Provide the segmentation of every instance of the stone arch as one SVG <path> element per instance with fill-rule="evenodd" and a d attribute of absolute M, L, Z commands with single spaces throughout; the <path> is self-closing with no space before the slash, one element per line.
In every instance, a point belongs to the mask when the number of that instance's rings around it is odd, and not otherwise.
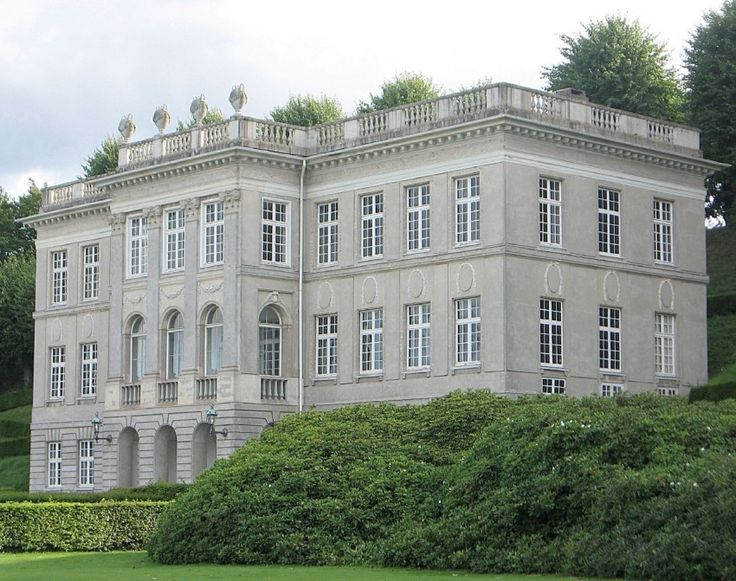
<path fill-rule="evenodd" d="M 196 478 L 199 474 L 213 465 L 217 455 L 217 444 L 216 435 L 209 424 L 205 423 L 200 423 L 195 429 L 193 433 L 192 446 L 192 479 Z"/>
<path fill-rule="evenodd" d="M 131 427 L 127 427 L 120 432 L 118 439 L 118 487 L 123 488 L 133 488 L 138 486 L 139 443 L 139 436 L 137 431 Z"/>
<path fill-rule="evenodd" d="M 177 437 L 174 428 L 168 425 L 162 425 L 156 433 L 154 447 L 154 480 L 158 481 L 176 483 L 177 479 Z"/>

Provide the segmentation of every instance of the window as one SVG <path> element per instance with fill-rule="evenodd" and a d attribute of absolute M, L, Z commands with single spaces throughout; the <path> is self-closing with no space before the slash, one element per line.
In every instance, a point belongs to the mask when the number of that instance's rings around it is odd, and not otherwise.
<path fill-rule="evenodd" d="M 263 309 L 259 318 L 259 365 L 261 375 L 277 377 L 281 375 L 281 320 L 275 309 L 271 307 L 267 307 Z"/>
<path fill-rule="evenodd" d="M 546 395 L 564 395 L 566 391 L 566 379 L 550 378 L 542 378 L 542 393 Z"/>
<path fill-rule="evenodd" d="M 50 390 L 49 395 L 51 399 L 60 399 L 64 397 L 65 377 L 65 347 L 61 346 L 50 348 L 51 367 L 50 380 Z"/>
<path fill-rule="evenodd" d="M 678 396 L 678 388 L 674 387 L 657 387 L 657 394 L 661 396 L 670 397 L 674 397 Z"/>
<path fill-rule="evenodd" d="M 130 344 L 130 379 L 132 383 L 137 383 L 141 381 L 145 372 L 146 333 L 145 322 L 141 316 L 135 316 L 131 323 Z"/>
<path fill-rule="evenodd" d="M 224 222 L 223 203 L 219 201 L 217 202 L 210 202 L 203 204 L 203 225 L 202 234 L 203 256 L 203 266 L 221 264 L 224 259 Z"/>
<path fill-rule="evenodd" d="M 51 300 L 52 304 L 57 305 L 65 304 L 67 301 L 68 279 L 68 267 L 67 250 L 57 251 L 52 253 L 52 295 Z"/>
<path fill-rule="evenodd" d="M 79 440 L 79 485 L 90 487 L 94 485 L 94 455 L 93 440 Z"/>
<path fill-rule="evenodd" d="M 561 181 L 544 178 L 539 178 L 539 235 L 540 243 L 547 245 L 557 246 L 561 245 Z"/>
<path fill-rule="evenodd" d="M 329 203 L 319 204 L 318 209 L 318 264 L 332 264 L 338 262 L 338 202 L 334 201 Z"/>
<path fill-rule="evenodd" d="M 540 363 L 545 366 L 561 367 L 563 364 L 563 321 L 562 302 L 557 300 L 541 298 L 540 301 Z"/>
<path fill-rule="evenodd" d="M 287 238 L 288 207 L 286 202 L 278 202 L 267 200 L 263 200 L 262 205 L 262 260 L 265 262 L 284 264 L 288 263 Z"/>
<path fill-rule="evenodd" d="M 135 217 L 128 220 L 128 237 L 129 235 L 128 258 L 129 268 L 128 273 L 130 277 L 142 276 L 147 273 L 147 217 Z"/>
<path fill-rule="evenodd" d="M 598 188 L 598 247 L 599 253 L 616 256 L 620 256 L 620 225 L 619 192 L 603 188 Z"/>
<path fill-rule="evenodd" d="M 600 393 L 602 397 L 613 397 L 622 393 L 623 391 L 623 386 L 620 384 L 603 383 L 600 387 Z"/>
<path fill-rule="evenodd" d="M 184 269 L 185 263 L 185 228 L 184 211 L 180 209 L 165 211 L 165 231 L 164 242 L 165 246 L 164 251 L 165 256 L 164 269 L 165 272 L 171 272 Z"/>
<path fill-rule="evenodd" d="M 204 349 L 205 361 L 205 375 L 216 375 L 222 364 L 223 342 L 223 318 L 222 313 L 219 308 L 212 306 L 206 311 L 205 318 Z"/>
<path fill-rule="evenodd" d="M 461 245 L 480 241 L 480 201 L 479 176 L 469 176 L 455 179 L 456 239 L 456 244 Z"/>
<path fill-rule="evenodd" d="M 428 183 L 423 185 L 413 186 L 406 188 L 407 202 L 407 250 L 411 252 L 430 249 L 430 192 Z"/>
<path fill-rule="evenodd" d="M 617 372 L 621 370 L 621 313 L 620 309 L 611 307 L 599 306 L 599 368 L 603 371 L 615 371 Z"/>
<path fill-rule="evenodd" d="M 99 279 L 100 267 L 99 246 L 98 244 L 83 247 L 83 300 L 90 300 L 99 298 Z"/>
<path fill-rule="evenodd" d="M 182 352 L 182 343 L 184 332 L 183 316 L 178 311 L 171 314 L 168 319 L 166 334 L 166 378 L 170 380 L 178 378 L 181 374 Z"/>
<path fill-rule="evenodd" d="M 326 377 L 337 375 L 337 361 L 338 319 L 337 314 L 316 316 L 316 376 Z"/>
<path fill-rule="evenodd" d="M 481 324 L 480 311 L 480 297 L 474 297 L 472 298 L 456 300 L 456 365 L 470 365 L 480 363 Z"/>
<path fill-rule="evenodd" d="M 655 199 L 653 203 L 653 221 L 654 235 L 653 239 L 654 245 L 654 258 L 655 262 L 668 263 L 673 263 L 672 240 L 672 203 L 666 201 Z"/>
<path fill-rule="evenodd" d="M 429 367 L 431 359 L 431 316 L 429 303 L 411 305 L 407 306 L 407 369 L 420 369 Z"/>
<path fill-rule="evenodd" d="M 379 257 L 383 255 L 383 193 L 377 193 L 375 194 L 366 195 L 361 198 L 361 204 L 362 220 L 361 224 L 362 242 L 362 258 Z"/>
<path fill-rule="evenodd" d="M 61 473 L 62 455 L 61 442 L 56 441 L 48 443 L 48 487 L 61 487 Z"/>
<path fill-rule="evenodd" d="M 657 313 L 655 316 L 655 343 L 656 375 L 675 376 L 675 363 L 674 359 L 675 347 L 675 320 L 674 315 L 669 314 Z"/>
<path fill-rule="evenodd" d="M 97 382 L 98 356 L 98 347 L 96 343 L 81 344 L 81 355 L 82 359 L 81 372 L 81 397 L 90 397 L 95 396 L 96 392 Z"/>
<path fill-rule="evenodd" d="M 360 313 L 361 355 L 361 372 L 365 373 L 376 372 L 381 372 L 383 369 L 383 322 L 382 309 L 365 310 Z"/>

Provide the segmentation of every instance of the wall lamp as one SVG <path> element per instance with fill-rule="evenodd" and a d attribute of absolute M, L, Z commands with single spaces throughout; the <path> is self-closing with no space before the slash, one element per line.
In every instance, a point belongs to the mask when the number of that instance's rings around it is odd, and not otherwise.
<path fill-rule="evenodd" d="M 94 434 L 94 438 L 95 442 L 98 442 L 100 438 L 107 441 L 108 443 L 112 443 L 112 435 L 109 434 L 105 436 L 101 437 L 100 435 L 100 431 L 103 421 L 99 416 L 99 412 L 96 412 L 95 417 L 91 421 L 93 426 Z"/>
<path fill-rule="evenodd" d="M 219 431 L 215 429 L 215 424 L 218 413 L 212 404 L 206 412 L 206 420 L 210 427 L 210 434 L 219 434 L 224 437 L 228 437 L 228 432 L 227 428 L 223 428 L 223 429 Z"/>

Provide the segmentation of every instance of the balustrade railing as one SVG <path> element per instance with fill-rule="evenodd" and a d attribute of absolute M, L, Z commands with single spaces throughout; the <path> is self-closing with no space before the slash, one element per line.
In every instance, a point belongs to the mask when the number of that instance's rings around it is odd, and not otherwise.
<path fill-rule="evenodd" d="M 320 146 L 327 146 L 340 142 L 344 139 L 345 131 L 345 126 L 344 122 L 338 122 L 318 126 L 314 128 L 317 132 L 317 141 Z"/>
<path fill-rule="evenodd" d="M 159 404 L 165 404 L 176 403 L 178 400 L 178 381 L 167 381 L 157 383 L 157 400 Z"/>
<path fill-rule="evenodd" d="M 183 131 L 169 135 L 163 136 L 162 149 L 164 156 L 171 155 L 171 156 L 191 151 L 191 132 L 187 131 Z"/>
<path fill-rule="evenodd" d="M 668 143 L 671 143 L 673 139 L 674 128 L 672 126 L 652 121 L 648 121 L 648 137 L 651 139 Z"/>
<path fill-rule="evenodd" d="M 403 109 L 404 117 L 404 124 L 407 126 L 423 125 L 423 124 L 435 122 L 437 120 L 438 106 L 438 101 L 429 101 L 407 106 Z"/>
<path fill-rule="evenodd" d="M 205 377 L 195 379 L 195 384 L 196 400 L 217 400 L 217 377 Z"/>
<path fill-rule="evenodd" d="M 377 135 L 385 133 L 388 128 L 388 112 L 378 112 L 358 118 L 359 128 L 359 133 L 361 137 Z"/>
<path fill-rule="evenodd" d="M 481 88 L 462 93 L 451 97 L 452 101 L 452 111 L 455 116 L 474 115 L 487 108 L 487 92 L 486 88 Z"/>
<path fill-rule="evenodd" d="M 546 93 L 532 92 L 530 95 L 530 108 L 533 113 L 543 116 L 552 116 L 560 114 L 560 100 L 552 94 Z"/>
<path fill-rule="evenodd" d="M 152 140 L 130 144 L 128 147 L 128 160 L 130 164 L 136 164 L 154 159 L 153 158 Z"/>
<path fill-rule="evenodd" d="M 129 384 L 121 386 L 121 397 L 120 401 L 121 407 L 132 407 L 140 405 L 141 399 L 141 385 L 137 383 L 138 384 Z"/>
<path fill-rule="evenodd" d="M 286 400 L 286 390 L 287 380 L 285 379 L 274 377 L 261 377 L 261 399 L 274 400 Z"/>
<path fill-rule="evenodd" d="M 613 131 L 618 131 L 620 124 L 620 113 L 616 111 L 595 107 L 591 107 L 591 122 L 594 126 Z"/>
<path fill-rule="evenodd" d="M 203 132 L 203 147 L 211 147 L 220 144 L 229 142 L 228 127 L 228 121 L 216 124 L 203 126 L 202 130 Z"/>
<path fill-rule="evenodd" d="M 256 123 L 256 138 L 260 141 L 272 144 L 284 146 L 289 146 L 293 144 L 294 138 L 294 128 L 290 126 L 264 121 L 260 121 Z"/>

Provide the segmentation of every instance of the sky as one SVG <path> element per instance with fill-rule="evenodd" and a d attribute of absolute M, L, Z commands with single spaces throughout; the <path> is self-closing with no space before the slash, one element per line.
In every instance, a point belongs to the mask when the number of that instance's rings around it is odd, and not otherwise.
<path fill-rule="evenodd" d="M 81 176 L 81 165 L 107 135 L 116 135 L 121 116 L 131 113 L 138 127 L 132 141 L 151 137 L 157 132 L 151 116 L 159 105 L 166 104 L 172 117 L 171 131 L 178 119 L 187 119 L 192 98 L 204 93 L 209 105 L 233 114 L 227 98 L 233 85 L 244 83 L 249 100 L 242 114 L 261 118 L 296 94 L 326 95 L 337 98 L 349 114 L 372 93 L 378 93 L 382 82 L 404 71 L 422 72 L 447 90 L 455 90 L 485 78 L 543 89 L 542 69 L 560 62 L 561 35 L 580 33 L 583 24 L 613 14 L 637 20 L 669 47 L 672 65 L 680 69 L 686 44 L 707 11 L 720 9 L 723 0 L 650 0 L 467 1 L 322 1 L 294 2 L 287 0 L 254 3 L 240 0 L 0 0 L 0 187 L 14 197 L 26 192 L 30 177 L 40 186 L 68 182 Z"/>

